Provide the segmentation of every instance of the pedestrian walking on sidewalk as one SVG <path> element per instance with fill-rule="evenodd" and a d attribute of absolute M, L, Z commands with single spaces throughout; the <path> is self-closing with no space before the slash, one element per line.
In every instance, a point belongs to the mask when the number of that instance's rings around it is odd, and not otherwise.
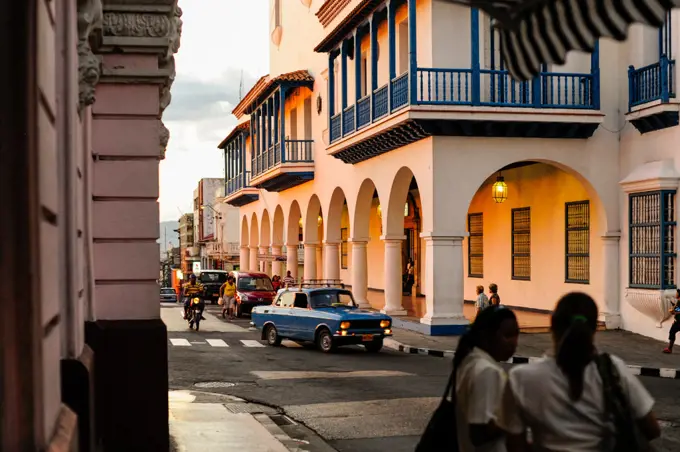
<path fill-rule="evenodd" d="M 663 350 L 663 353 L 671 354 L 676 338 L 677 333 L 680 332 L 680 289 L 677 289 L 675 299 L 677 300 L 672 304 L 672 308 L 668 311 L 674 314 L 674 321 L 670 329 L 669 336 L 669 343 L 667 347 Z"/>
<path fill-rule="evenodd" d="M 508 380 L 502 399 L 499 424 L 507 433 L 507 452 L 522 452 L 529 450 L 527 434 L 530 428 L 532 439 L 532 450 L 595 452 L 603 451 L 640 452 L 648 451 L 649 441 L 660 436 L 660 427 L 652 410 L 654 401 L 639 379 L 630 372 L 627 366 L 619 357 L 598 353 L 593 342 L 597 327 L 598 311 L 595 301 L 586 293 L 575 292 L 563 295 L 552 314 L 551 325 L 555 356 L 513 368 L 509 373 Z"/>
<path fill-rule="evenodd" d="M 292 277 L 291 272 L 292 271 L 288 270 L 285 277 L 283 278 L 282 282 L 283 288 L 287 287 L 292 286 L 295 284 L 295 278 Z"/>
<path fill-rule="evenodd" d="M 481 284 L 476 287 L 476 291 L 477 297 L 475 302 L 476 312 L 477 317 L 485 308 L 489 306 L 489 300 L 484 292 L 484 288 Z"/>
<path fill-rule="evenodd" d="M 515 314 L 510 310 L 502 307 L 490 306 L 480 312 L 468 331 L 460 339 L 453 361 L 453 369 L 451 386 L 454 388 L 453 401 L 456 406 L 455 424 L 457 429 L 459 452 L 466 452 L 505 452 L 505 433 L 497 424 L 496 414 L 498 410 L 507 375 L 499 362 L 506 361 L 514 355 L 518 343 L 519 329 Z M 446 450 L 440 446 L 436 446 L 434 450 Z"/>
<path fill-rule="evenodd" d="M 226 282 L 221 286 L 220 291 L 220 295 L 222 298 L 222 317 L 225 318 L 228 312 L 228 319 L 233 321 L 234 317 L 235 299 L 236 289 L 234 277 L 231 275 L 229 275 Z"/>
<path fill-rule="evenodd" d="M 489 286 L 489 293 L 490 295 L 489 300 L 491 305 L 499 306 L 502 303 L 498 294 L 498 288 L 497 284 L 493 283 L 492 282 Z"/>

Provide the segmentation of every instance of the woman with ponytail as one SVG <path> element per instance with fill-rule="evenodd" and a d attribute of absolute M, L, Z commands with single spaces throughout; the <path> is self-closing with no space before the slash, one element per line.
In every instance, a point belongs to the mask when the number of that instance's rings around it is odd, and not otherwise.
<path fill-rule="evenodd" d="M 554 357 L 546 357 L 534 363 L 518 366 L 510 371 L 503 398 L 499 424 L 508 432 L 507 441 L 507 452 L 519 452 L 528 450 L 526 437 L 527 429 L 531 430 L 533 446 L 531 450 L 550 451 L 598 452 L 610 449 L 603 444 L 616 442 L 610 419 L 611 413 L 605 400 L 602 362 L 611 362 L 613 380 L 620 388 L 629 410 L 642 435 L 647 441 L 660 436 L 660 430 L 652 409 L 654 401 L 642 384 L 629 370 L 624 362 L 618 357 L 598 354 L 594 342 L 594 336 L 597 329 L 598 309 L 593 299 L 585 293 L 573 292 L 562 296 L 552 314 L 551 327 L 554 346 Z M 625 449 L 634 452 L 639 450 Z"/>
<path fill-rule="evenodd" d="M 516 350 L 519 333 L 519 327 L 514 313 L 509 309 L 499 306 L 490 306 L 479 313 L 468 331 L 461 337 L 454 358 L 454 382 L 457 412 L 456 419 L 460 452 L 505 452 L 504 431 L 497 426 L 496 417 L 506 378 L 505 372 L 498 362 L 510 359 Z"/>

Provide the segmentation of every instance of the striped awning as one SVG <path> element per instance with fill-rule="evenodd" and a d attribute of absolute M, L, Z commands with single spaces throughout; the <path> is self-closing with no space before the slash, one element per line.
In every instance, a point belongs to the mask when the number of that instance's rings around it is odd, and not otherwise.
<path fill-rule="evenodd" d="M 599 37 L 607 37 L 619 41 L 626 39 L 629 26 L 634 23 L 646 24 L 655 27 L 662 27 L 667 11 L 680 6 L 680 0 L 448 0 L 454 3 L 462 4 L 482 10 L 490 16 L 499 30 L 502 42 L 502 56 L 512 77 L 518 81 L 529 80 L 539 74 L 541 65 L 553 63 L 560 65 L 565 63 L 567 53 L 572 50 L 592 52 Z"/>

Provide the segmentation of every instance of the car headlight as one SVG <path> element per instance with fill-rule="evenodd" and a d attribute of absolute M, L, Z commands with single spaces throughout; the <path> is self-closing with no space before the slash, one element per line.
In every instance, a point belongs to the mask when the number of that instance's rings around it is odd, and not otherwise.
<path fill-rule="evenodd" d="M 382 320 L 380 323 L 380 327 L 383 328 L 388 328 L 390 326 L 391 322 L 388 320 Z"/>
<path fill-rule="evenodd" d="M 350 322 L 346 321 L 340 323 L 340 328 L 345 330 L 350 328 Z"/>

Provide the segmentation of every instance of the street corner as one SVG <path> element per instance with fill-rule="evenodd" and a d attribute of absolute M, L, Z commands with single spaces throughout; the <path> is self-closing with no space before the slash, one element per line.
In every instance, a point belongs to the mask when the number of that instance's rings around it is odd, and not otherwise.
<path fill-rule="evenodd" d="M 251 402 L 237 397 L 200 391 L 182 390 L 171 390 L 168 395 L 169 399 L 169 417 L 172 448 L 172 452 L 206 452 L 230 450 L 246 450 L 256 452 L 276 452 L 293 451 L 331 452 L 335 451 L 311 430 L 287 416 L 278 408 Z"/>

